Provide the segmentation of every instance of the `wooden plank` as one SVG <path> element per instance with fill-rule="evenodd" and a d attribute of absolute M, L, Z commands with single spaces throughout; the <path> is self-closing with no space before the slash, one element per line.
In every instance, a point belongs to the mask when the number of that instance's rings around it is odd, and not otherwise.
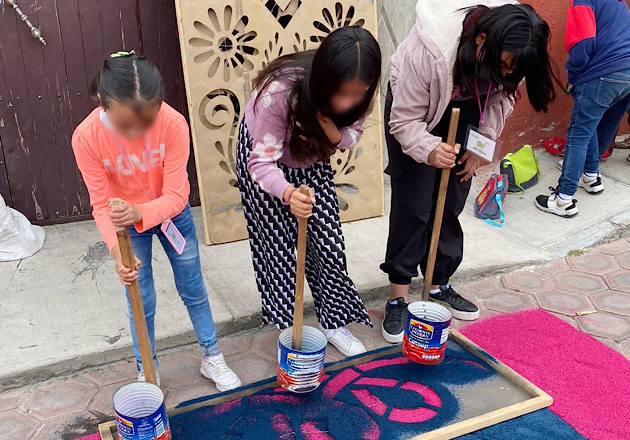
<path fill-rule="evenodd" d="M 48 99 L 52 120 L 52 137 L 56 146 L 55 157 L 50 157 L 51 165 L 56 161 L 61 179 L 60 187 L 51 189 L 59 192 L 63 199 L 63 205 L 51 207 L 49 198 L 49 208 L 54 208 L 48 218 L 49 220 L 83 214 L 83 205 L 87 200 L 86 195 L 80 192 L 81 183 L 71 147 L 71 139 L 73 130 L 71 108 L 68 84 L 68 74 L 65 63 L 65 54 L 57 10 L 54 3 L 43 3 L 37 11 L 38 22 L 43 29 L 47 29 L 46 37 L 47 45 L 43 53 L 43 60 L 48 91 Z M 49 181 L 45 180 L 47 187 Z M 75 17 L 78 17 L 75 10 Z"/>
<path fill-rule="evenodd" d="M 102 37 L 104 56 L 120 51 L 134 49 L 125 47 L 123 43 L 123 31 L 121 21 L 121 13 L 118 0 L 99 0 L 100 12 L 100 18 L 98 22 L 93 23 L 99 26 Z"/>
<path fill-rule="evenodd" d="M 140 32 L 138 27 L 139 25 L 137 18 L 137 9 L 136 11 L 137 1 L 123 0 L 118 0 L 118 4 L 120 12 L 120 27 L 122 31 L 122 43 L 125 50 L 129 51 L 133 49 L 139 52 L 140 50 Z M 105 1 L 109 4 L 111 0 L 100 0 Z"/>
<path fill-rule="evenodd" d="M 0 138 L 0 195 L 4 198 L 6 205 L 12 206 L 12 201 L 8 179 L 8 175 L 7 173 L 2 142 L 1 135 Z M 0 100 L 0 106 L 1 104 L 1 99 Z M 1 92 L 0 96 L 1 97 Z"/>
<path fill-rule="evenodd" d="M 408 440 L 449 440 L 538 410 L 548 407 L 553 403 L 553 399 L 549 395 L 503 363 L 490 355 L 477 345 L 456 330 L 451 329 L 450 337 L 466 350 L 494 369 L 497 373 L 531 397 L 527 400 L 502 408 L 426 433 L 411 438 Z M 194 411 L 201 408 L 220 404 L 252 395 L 266 389 L 273 389 L 279 386 L 278 381 L 273 381 L 235 393 L 217 397 L 211 399 L 168 411 L 168 416 L 173 417 L 177 415 Z M 336 363 L 324 369 L 327 373 L 364 363 L 386 356 L 401 352 L 401 346 L 397 345 L 387 350 L 378 351 L 367 356 Z M 110 440 L 116 437 L 116 425 L 115 420 L 98 425 L 102 440 Z"/>
<path fill-rule="evenodd" d="M 99 0 L 77 0 L 80 20 L 81 38 L 83 46 L 83 60 L 85 67 L 88 85 L 102 66 L 105 55 L 104 43 L 100 23 L 101 17 Z M 107 2 L 107 0 L 102 1 Z"/>
<path fill-rule="evenodd" d="M 158 68 L 162 72 L 162 66 L 160 50 L 160 29 L 158 23 L 159 19 L 158 14 L 158 9 L 154 0 L 138 0 L 138 18 L 140 25 L 142 31 L 140 35 L 140 52 L 151 60 Z"/>
<path fill-rule="evenodd" d="M 0 40 L 0 69 L 2 69 L 2 76 L 0 88 L 4 90 L 4 103 L 0 117 L 3 121 L 1 129 L 4 143 L 5 160 L 14 208 L 26 215 L 30 219 L 43 218 L 43 211 L 40 204 L 45 204 L 44 195 L 41 190 L 43 186 L 41 171 L 39 165 L 34 158 L 36 154 L 30 149 L 35 148 L 36 142 L 34 120 L 29 100 L 29 91 L 25 80 L 26 74 L 23 58 L 23 49 L 21 43 L 21 37 L 23 24 L 14 13 L 0 14 L 0 26 L 3 30 Z M 28 31 L 27 38 L 32 39 Z"/>
<path fill-rule="evenodd" d="M 65 202 L 63 194 L 63 187 L 56 142 L 54 133 L 55 129 L 51 108 L 49 89 L 50 74 L 44 60 L 44 52 L 57 51 L 56 56 L 61 56 L 60 43 L 57 39 L 53 29 L 50 46 L 44 46 L 38 41 L 32 38 L 28 27 L 21 25 L 19 29 L 21 42 L 22 60 L 24 64 L 25 76 L 21 81 L 26 81 L 31 114 L 33 121 L 32 127 L 34 136 L 33 142 L 28 146 L 34 170 L 39 168 L 42 181 L 33 198 L 36 205 L 36 219 L 51 218 L 62 216 L 65 209 Z M 24 11 L 35 23 L 39 23 L 39 11 L 50 11 L 36 2 L 25 6 Z M 52 12 L 56 15 L 56 10 Z"/>
<path fill-rule="evenodd" d="M 61 33 L 63 56 L 65 67 L 70 121 L 69 124 L 73 131 L 88 114 L 96 103 L 90 99 L 89 84 L 91 80 L 86 70 L 82 31 L 78 0 L 56 1 L 59 32 Z M 89 196 L 73 156 L 68 166 L 74 167 L 73 173 L 77 183 L 75 187 L 66 189 L 77 193 L 78 207 L 78 212 L 73 211 L 72 215 L 85 215 L 90 213 L 92 209 L 89 203 Z M 71 151 L 69 143 L 67 147 Z"/>

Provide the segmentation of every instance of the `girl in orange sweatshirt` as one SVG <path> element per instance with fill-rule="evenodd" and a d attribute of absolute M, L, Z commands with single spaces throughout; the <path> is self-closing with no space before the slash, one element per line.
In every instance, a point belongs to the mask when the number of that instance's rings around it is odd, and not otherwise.
<path fill-rule="evenodd" d="M 189 157 L 189 129 L 185 118 L 163 101 L 163 85 L 160 73 L 150 60 L 132 53 L 120 52 L 106 59 L 92 86 L 92 92 L 100 103 L 75 130 L 71 142 L 77 163 L 89 192 L 96 224 L 115 261 L 115 268 L 123 285 L 127 286 L 137 279 L 141 290 L 154 360 L 154 321 L 156 298 L 151 264 L 153 235 L 157 236 L 171 263 L 178 292 L 187 308 L 202 350 L 201 374 L 215 382 L 220 392 L 241 386 L 239 378 L 227 365 L 217 346 L 216 333 L 201 270 L 197 238 L 188 200 L 190 190 L 186 168 Z M 128 227 L 136 260 L 136 270 L 130 270 L 123 265 L 115 231 L 115 227 Z M 131 330 L 139 372 L 139 381 L 144 379 L 133 319 L 129 310 Z M 123 206 L 110 212 L 109 201 L 114 198 L 125 200 Z"/>

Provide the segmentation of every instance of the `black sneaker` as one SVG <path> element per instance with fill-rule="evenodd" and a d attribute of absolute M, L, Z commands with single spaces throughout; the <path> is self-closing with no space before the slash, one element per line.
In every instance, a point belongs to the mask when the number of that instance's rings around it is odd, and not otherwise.
<path fill-rule="evenodd" d="M 408 303 L 401 297 L 387 302 L 385 310 L 385 316 L 382 323 L 382 335 L 386 341 L 393 344 L 402 343 L 406 324 Z"/>
<path fill-rule="evenodd" d="M 430 300 L 446 307 L 450 310 L 454 318 L 461 320 L 472 321 L 479 318 L 479 310 L 477 306 L 461 296 L 451 287 L 447 285 L 448 286 L 440 286 L 440 293 L 430 294 Z"/>

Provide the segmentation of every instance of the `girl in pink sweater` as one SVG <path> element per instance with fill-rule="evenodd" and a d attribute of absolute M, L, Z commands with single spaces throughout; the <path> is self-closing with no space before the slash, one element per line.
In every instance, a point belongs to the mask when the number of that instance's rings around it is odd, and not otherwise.
<path fill-rule="evenodd" d="M 416 9 L 417 21 L 406 40 L 401 43 L 393 57 L 390 81 L 385 108 L 385 126 L 389 163 L 386 173 L 391 177 L 392 198 L 389 234 L 385 261 L 380 267 L 389 276 L 391 291 L 383 323 L 382 333 L 387 342 L 398 343 L 403 339 L 410 283 L 419 273 L 418 268 L 425 272 L 438 188 L 442 169 L 450 168 L 451 172 L 430 297 L 434 301 L 448 307 L 456 319 L 475 320 L 480 315 L 477 306 L 457 293 L 449 283 L 463 258 L 464 234 L 458 218 L 464 208 L 471 186 L 471 180 L 482 161 L 480 157 L 462 148 L 470 125 L 494 141 L 499 137 L 517 96 L 520 83 L 525 80 L 529 101 L 536 111 L 545 111 L 555 96 L 553 78 L 547 46 L 550 38 L 550 27 L 531 7 L 509 0 L 419 0 Z M 461 112 L 455 146 L 445 144 L 452 108 L 459 108 Z"/>
<path fill-rule="evenodd" d="M 297 217 L 309 218 L 307 244 L 306 277 L 312 292 L 320 325 L 329 340 L 347 357 L 364 352 L 366 348 L 344 327 L 351 322 L 370 323 L 366 310 L 347 271 L 344 245 L 330 159 L 336 151 L 355 147 L 362 133 L 363 119 L 370 107 L 380 79 L 381 57 L 379 45 L 369 32 L 359 27 L 346 27 L 332 32 L 321 44 L 320 49 L 282 57 L 271 63 L 254 82 L 255 90 L 246 108 L 244 120 L 240 128 L 237 155 L 238 178 L 249 235 L 257 283 L 262 300 L 263 322 L 273 324 L 282 329 L 292 325 L 296 261 L 294 251 L 297 238 Z M 303 183 L 312 189 L 310 196 L 303 195 L 296 189 Z"/>
<path fill-rule="evenodd" d="M 81 173 L 88 190 L 96 224 L 115 262 L 115 268 L 123 285 L 127 286 L 135 280 L 139 282 L 154 359 L 156 363 L 154 344 L 154 318 L 156 306 L 156 294 L 153 282 L 152 261 L 153 236 L 157 236 L 171 263 L 177 290 L 186 306 L 198 338 L 202 353 L 201 374 L 215 382 L 220 392 L 241 386 L 239 378 L 227 365 L 217 346 L 216 333 L 201 269 L 195 227 L 188 203 L 190 189 L 186 168 L 190 151 L 188 126 L 184 117 L 164 102 L 162 78 L 156 67 L 146 58 L 131 53 L 119 52 L 106 60 L 93 84 L 93 93 L 100 103 L 75 130 L 72 140 L 72 147 Z M 136 260 L 136 270 L 129 270 L 123 265 L 115 227 L 128 227 Z M 132 314 L 129 306 L 130 325 L 141 382 L 144 378 Z M 124 205 L 112 212 L 107 203 L 113 198 L 124 199 Z M 176 229 L 181 235 L 181 241 L 169 238 Z"/>

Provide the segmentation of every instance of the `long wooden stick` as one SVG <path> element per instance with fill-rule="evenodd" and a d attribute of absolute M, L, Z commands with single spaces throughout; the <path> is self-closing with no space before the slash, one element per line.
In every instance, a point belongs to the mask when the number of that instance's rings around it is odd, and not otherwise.
<path fill-rule="evenodd" d="M 157 379 L 144 309 L 140 290 L 138 280 L 134 280 L 128 288 L 129 296 L 139 349 L 145 377 L 146 381 L 151 383 L 157 385 Z M 132 247 L 128 228 L 116 228 L 116 229 L 123 265 L 130 269 L 135 270 L 135 259 Z M 123 200 L 113 199 L 110 204 L 110 209 L 114 209 L 122 204 Z"/>
<path fill-rule="evenodd" d="M 443 218 L 445 203 L 447 194 L 451 168 L 446 168 L 442 170 L 437 202 L 436 206 L 429 253 L 427 263 L 424 279 L 422 298 L 425 302 L 428 300 L 431 287 L 433 280 L 433 276 Z M 458 127 L 460 112 L 460 108 L 453 108 L 450 123 L 447 141 L 448 144 L 454 146 Z"/>
<path fill-rule="evenodd" d="M 308 219 L 299 218 L 298 225 L 297 262 L 295 292 L 293 323 L 292 344 L 294 350 L 301 350 L 302 345 L 303 325 L 304 284 L 305 270 L 306 246 Z M 303 184 L 299 190 L 301 194 L 310 196 L 310 189 Z"/>

